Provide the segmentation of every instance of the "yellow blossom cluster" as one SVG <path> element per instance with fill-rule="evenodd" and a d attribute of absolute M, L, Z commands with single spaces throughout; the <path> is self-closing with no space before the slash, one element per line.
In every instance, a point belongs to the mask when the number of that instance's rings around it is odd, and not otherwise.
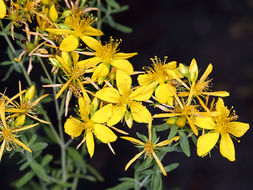
<path fill-rule="evenodd" d="M 170 146 L 172 142 L 180 140 L 178 135 L 160 142 L 152 142 L 151 137 L 152 121 L 158 118 L 165 118 L 165 122 L 170 125 L 175 125 L 192 135 L 197 136 L 197 154 L 202 157 L 207 155 L 220 139 L 220 153 L 230 161 L 235 161 L 235 151 L 231 137 L 241 137 L 249 128 L 249 124 L 235 121 L 237 117 L 233 111 L 232 115 L 225 105 L 222 98 L 230 95 L 225 91 L 211 91 L 209 76 L 214 66 L 210 63 L 200 78 L 196 60 L 192 59 L 189 65 L 174 61 L 168 62 L 166 56 L 164 60 L 156 57 L 152 58 L 153 67 L 144 67 L 144 71 L 135 71 L 133 66 L 128 59 L 136 55 L 136 52 L 130 53 L 119 52 L 119 46 L 122 40 L 116 40 L 111 37 L 109 41 L 104 43 L 94 37 L 105 35 L 100 29 L 95 28 L 92 24 L 97 22 L 97 18 L 87 12 L 93 9 L 80 9 L 77 4 L 72 3 L 70 8 L 60 12 L 54 1 L 48 0 L 42 0 L 10 1 L 7 11 L 4 1 L 0 0 L 0 19 L 8 17 L 11 21 L 11 29 L 18 24 L 24 25 L 28 40 L 24 53 L 15 60 L 19 61 L 26 51 L 30 56 L 34 55 L 42 57 L 49 57 L 50 64 L 53 65 L 52 72 L 58 75 L 59 80 L 57 84 L 49 84 L 43 86 L 58 88 L 56 99 L 65 97 L 65 115 L 67 117 L 70 100 L 73 94 L 78 103 L 76 116 L 69 116 L 64 125 L 65 132 L 73 138 L 82 137 L 80 145 L 85 142 L 90 156 L 94 156 L 95 143 L 94 136 L 100 141 L 108 145 L 113 152 L 111 143 L 117 140 L 116 132 L 126 135 L 129 134 L 118 127 L 124 122 L 131 129 L 134 122 L 147 124 L 148 138 L 146 142 L 124 135 L 122 138 L 140 146 L 144 149 L 128 162 L 126 169 L 138 158 L 143 155 L 154 158 L 163 174 L 167 174 L 155 152 L 162 146 Z M 1 134 L 3 141 L 0 152 L 2 154 L 5 144 L 15 142 L 27 150 L 31 150 L 15 138 L 14 133 L 33 127 L 38 124 L 21 127 L 24 123 L 26 115 L 42 123 L 48 123 L 31 114 L 33 108 L 45 95 L 31 103 L 33 87 L 23 92 L 20 86 L 20 91 L 17 95 L 10 99 L 2 95 L 0 108 L 2 121 Z M 38 24 L 36 31 L 31 31 L 28 25 L 35 16 Z M 157 107 L 161 113 L 151 113 L 146 105 Z M 132 75 L 137 75 L 138 85 L 132 84 Z M 210 97 L 218 97 L 216 101 L 209 102 Z M 36 38 L 35 43 L 30 42 L 31 35 Z M 12 128 L 11 121 L 16 118 L 16 124 Z M 13 101 L 20 96 L 20 104 Z M 5 113 L 10 114 L 6 118 Z M 25 98 L 22 97 L 25 92 Z"/>

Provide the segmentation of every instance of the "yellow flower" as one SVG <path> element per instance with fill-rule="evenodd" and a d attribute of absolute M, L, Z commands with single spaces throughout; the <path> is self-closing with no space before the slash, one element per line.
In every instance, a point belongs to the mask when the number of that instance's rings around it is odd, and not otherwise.
<path fill-rule="evenodd" d="M 147 74 L 143 74 L 138 76 L 138 81 L 141 86 L 145 86 L 151 84 L 149 83 L 153 83 L 158 87 L 155 89 L 155 96 L 157 101 L 162 104 L 166 104 L 170 106 L 173 106 L 174 98 L 172 98 L 176 95 L 176 91 L 177 91 L 175 86 L 177 85 L 176 81 L 188 88 L 184 82 L 180 79 L 180 78 L 184 77 L 177 71 L 177 62 L 175 61 L 170 62 L 166 63 L 167 59 L 167 57 L 166 56 L 163 62 L 159 59 L 156 56 L 155 58 L 150 60 L 153 62 L 153 68 L 150 68 L 152 67 L 146 69 Z"/>
<path fill-rule="evenodd" d="M 79 44 L 79 38 L 84 41 L 84 37 L 87 36 L 99 36 L 103 35 L 103 32 L 99 30 L 92 27 L 91 28 L 91 24 L 95 22 L 97 20 L 92 17 L 94 16 L 90 16 L 83 18 L 82 19 L 80 14 L 72 14 L 65 19 L 65 24 L 71 29 L 63 29 L 47 28 L 46 31 L 53 34 L 61 35 L 65 35 L 66 37 L 61 43 L 59 48 L 62 51 L 68 52 L 76 50 Z"/>
<path fill-rule="evenodd" d="M 76 137 L 80 136 L 83 131 L 85 131 L 84 137 L 82 141 L 79 145 L 79 146 L 84 142 L 86 141 L 87 148 L 90 155 L 90 157 L 92 157 L 94 153 L 94 146 L 95 148 L 93 133 L 101 142 L 109 144 L 108 143 L 116 141 L 117 137 L 113 132 L 113 131 L 106 126 L 104 125 L 111 116 L 112 112 L 112 106 L 113 105 L 109 104 L 101 108 L 94 113 L 94 115 L 91 115 L 90 108 L 90 104 L 88 104 L 82 96 L 78 99 L 80 118 L 81 116 L 81 121 L 77 118 L 73 117 L 68 118 L 65 123 L 64 126 L 65 132 L 73 138 Z"/>
<path fill-rule="evenodd" d="M 165 140 L 156 144 L 152 143 L 151 140 L 151 125 L 149 125 L 148 129 L 149 139 L 145 142 L 143 142 L 137 139 L 131 137 L 125 136 L 120 137 L 131 142 L 139 146 L 143 147 L 143 151 L 142 151 L 135 156 L 129 161 L 125 167 L 125 171 L 129 168 L 132 163 L 136 160 L 143 154 L 144 154 L 150 158 L 152 158 L 153 157 L 157 163 L 164 176 L 167 176 L 167 174 L 161 162 L 155 153 L 155 150 L 159 148 L 160 147 L 165 146 L 175 141 L 179 140 L 179 136 L 173 137 L 173 138 L 169 140 Z"/>
<path fill-rule="evenodd" d="M 144 101 L 148 100 L 151 96 L 153 91 L 154 85 L 150 85 L 143 87 L 139 87 L 134 90 L 132 88 L 132 80 L 130 76 L 124 72 L 120 70 L 118 70 L 116 74 L 116 79 L 117 89 L 116 89 L 112 87 L 107 87 L 98 91 L 96 94 L 97 97 L 102 100 L 107 102 L 116 104 L 113 108 L 112 117 L 108 120 L 107 124 L 110 126 L 117 124 L 123 117 L 124 115 L 127 111 L 128 107 L 130 108 L 132 117 L 136 122 L 143 123 L 148 123 L 150 118 L 151 118 L 151 115 L 147 108 L 140 103 L 139 101 Z M 131 122 L 127 122 L 127 124 L 131 124 Z M 131 128 L 131 125 L 127 126 Z"/>
<path fill-rule="evenodd" d="M 84 36 L 82 39 L 86 45 L 90 48 L 95 51 L 94 54 L 95 56 L 91 58 L 86 60 L 86 62 L 91 63 L 96 66 L 98 63 L 102 63 L 100 65 L 96 67 L 92 76 L 92 80 L 94 81 L 99 77 L 104 77 L 108 75 L 110 70 L 110 66 L 112 66 L 119 70 L 123 71 L 130 75 L 133 73 L 133 67 L 132 65 L 127 59 L 136 55 L 138 54 L 136 53 L 122 53 L 118 52 L 118 47 L 120 43 L 121 42 L 116 40 L 116 41 L 111 38 L 109 42 L 104 45 L 102 45 L 100 41 L 98 41 L 95 39 L 88 36 Z M 81 66 L 86 63 L 84 62 L 83 63 L 78 66 Z"/>
<path fill-rule="evenodd" d="M 199 80 L 197 82 L 198 74 L 199 74 L 198 69 L 197 63 L 195 59 L 192 59 L 189 70 L 190 74 L 191 87 L 189 91 L 190 92 L 185 92 L 179 93 L 179 96 L 186 97 L 184 96 L 188 96 L 188 101 L 192 101 L 190 100 L 194 97 L 198 97 L 197 98 L 202 106 L 206 111 L 209 111 L 205 104 L 200 97 L 201 96 L 205 95 L 206 96 L 215 96 L 224 97 L 229 96 L 229 93 L 225 91 L 207 92 L 208 88 L 209 88 L 209 84 L 211 80 L 206 80 L 210 73 L 212 72 L 213 68 L 212 64 L 210 63 L 205 71 Z"/>
<path fill-rule="evenodd" d="M 6 13 L 6 6 L 3 0 L 0 0 L 0 19 L 3 19 L 5 17 Z"/>
<path fill-rule="evenodd" d="M 1 120 L 0 129 L 0 138 L 2 142 L 0 149 L 0 162 L 5 148 L 8 151 L 12 150 L 13 147 L 14 149 L 16 145 L 18 145 L 30 152 L 32 152 L 30 148 L 28 147 L 23 143 L 19 140 L 18 141 L 16 133 L 29 129 L 38 125 L 38 123 L 21 127 L 17 128 L 14 126 L 10 126 L 10 122 L 12 121 L 8 121 L 6 118 L 5 111 L 6 113 L 6 104 L 4 100 L 2 98 L 0 101 L 0 116 Z"/>
<path fill-rule="evenodd" d="M 224 104 L 222 98 L 219 98 L 216 104 L 216 110 L 219 114 L 216 118 L 208 117 L 197 117 L 195 124 L 201 128 L 213 131 L 211 131 L 199 137 L 197 143 L 197 154 L 202 157 L 206 156 L 211 150 L 219 140 L 219 136 L 221 136 L 220 145 L 220 151 L 221 155 L 231 161 L 235 161 L 235 152 L 234 145 L 230 136 L 240 137 L 244 135 L 244 134 L 249 128 L 249 124 L 240 122 L 236 122 L 237 117 L 234 112 L 230 116 L 230 112 Z"/>
<path fill-rule="evenodd" d="M 10 116 L 13 117 L 17 117 L 22 116 L 20 119 L 23 120 L 25 120 L 25 118 L 21 118 L 27 116 L 40 122 L 45 124 L 49 124 L 51 123 L 41 119 L 39 119 L 34 113 L 34 108 L 41 100 L 47 96 L 49 95 L 47 94 L 45 94 L 33 101 L 32 101 L 34 94 L 35 88 L 36 87 L 32 86 L 27 90 L 22 90 L 21 88 L 21 84 L 19 81 L 19 93 L 9 99 L 7 96 L 3 95 L 2 96 L 6 99 L 8 104 L 10 103 L 13 106 L 11 107 L 6 109 L 6 112 L 12 113 L 14 114 Z M 14 100 L 19 97 L 20 101 L 20 104 L 19 104 L 15 101 Z M 25 95 L 23 98 L 23 93 L 25 93 Z M 21 121 L 17 122 L 20 123 L 20 122 Z"/>

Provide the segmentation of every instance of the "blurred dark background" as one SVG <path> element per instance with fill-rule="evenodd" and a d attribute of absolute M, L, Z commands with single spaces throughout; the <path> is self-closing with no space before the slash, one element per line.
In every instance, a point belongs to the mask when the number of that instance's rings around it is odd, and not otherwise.
<path fill-rule="evenodd" d="M 154 1 L 148 0 L 129 1 L 119 0 L 120 5 L 129 4 L 130 8 L 127 12 L 119 14 L 114 19 L 133 28 L 133 32 L 129 34 L 122 34 L 105 26 L 104 31 L 107 35 L 115 36 L 123 40 L 120 46 L 122 52 L 136 52 L 140 54 L 131 60 L 136 70 L 140 70 L 144 65 L 151 65 L 150 58 L 156 56 L 161 57 L 168 56 L 168 60 L 182 62 L 189 65 L 192 58 L 196 58 L 201 73 L 203 73 L 209 63 L 213 63 L 214 69 L 211 75 L 214 90 L 227 90 L 232 95 L 224 100 L 228 107 L 234 106 L 240 121 L 252 124 L 253 110 L 253 0 L 158 0 Z M 178 168 L 163 178 L 166 190 L 178 188 L 184 190 L 249 190 L 253 189 L 253 150 L 252 128 L 242 137 L 240 143 L 234 141 L 236 152 L 236 162 L 230 162 L 221 156 L 217 149 L 212 149 L 212 157 L 199 158 L 196 154 L 196 149 L 194 146 L 190 159 L 182 153 L 176 153 L 168 154 L 163 162 L 167 164 L 175 162 L 181 163 Z M 102 173 L 105 178 L 105 183 L 89 184 L 85 182 L 80 183 L 80 189 L 104 189 L 118 184 L 117 178 L 127 176 L 132 177 L 132 167 L 124 173 L 124 166 L 137 152 L 132 144 L 120 140 L 113 144 L 117 155 L 113 157 L 108 148 L 102 144 L 96 146 L 95 154 L 90 163 Z M 12 179 L 17 177 L 18 170 L 16 166 L 9 166 L 8 158 L 4 157 L 0 167 L 2 189 L 8 189 L 7 185 Z M 1 87 L 8 86 L 9 82 L 1 83 Z M 18 80 L 23 77 L 12 74 Z M 137 125 L 134 130 L 139 130 Z"/>

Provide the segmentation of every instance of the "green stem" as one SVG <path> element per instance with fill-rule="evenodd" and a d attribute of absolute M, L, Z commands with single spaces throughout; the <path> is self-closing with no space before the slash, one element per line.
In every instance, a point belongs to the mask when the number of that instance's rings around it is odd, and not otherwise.
<path fill-rule="evenodd" d="M 63 111 L 59 109 L 59 105 L 58 100 L 55 99 L 57 98 L 54 98 L 55 102 L 56 113 L 57 115 L 58 124 L 58 128 L 60 136 L 61 142 L 61 160 L 62 176 L 62 181 L 65 183 L 67 180 L 66 162 L 66 150 L 65 146 L 63 130 L 62 125 L 62 119 Z M 56 97 L 56 90 L 54 87 L 53 90 L 54 97 Z M 56 81 L 56 75 L 54 75 L 54 84 Z M 66 189 L 65 187 L 64 189 Z"/>
<path fill-rule="evenodd" d="M 78 185 L 79 180 L 80 168 L 77 168 L 75 174 L 75 178 L 74 178 L 71 190 L 76 190 Z"/>

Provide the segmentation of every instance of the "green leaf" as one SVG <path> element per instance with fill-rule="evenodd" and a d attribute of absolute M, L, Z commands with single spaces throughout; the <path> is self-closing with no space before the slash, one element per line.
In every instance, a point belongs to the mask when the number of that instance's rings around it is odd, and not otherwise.
<path fill-rule="evenodd" d="M 113 28 L 121 32 L 126 33 L 131 33 L 132 31 L 133 30 L 129 27 L 123 25 L 119 23 L 115 22 L 112 16 L 107 16 L 107 18 L 106 22 Z"/>
<path fill-rule="evenodd" d="M 175 169 L 179 166 L 179 163 L 172 163 L 174 164 L 167 165 L 165 168 L 165 170 L 167 173 Z"/>
<path fill-rule="evenodd" d="M 180 146 L 183 152 L 189 157 L 190 155 L 190 148 L 188 139 L 186 135 L 183 131 L 178 131 L 180 138 Z"/>
<path fill-rule="evenodd" d="M 41 166 L 43 166 L 43 167 L 47 165 L 48 163 L 52 161 L 53 157 L 52 155 L 48 154 L 45 156 L 44 156 L 41 162 Z"/>
<path fill-rule="evenodd" d="M 32 169 L 36 174 L 36 175 L 44 181 L 46 182 L 50 182 L 50 180 L 46 172 L 42 166 L 35 161 L 34 161 L 30 163 L 30 166 Z"/>
<path fill-rule="evenodd" d="M 12 61 L 4 61 L 0 63 L 0 65 L 4 66 L 13 64 Z"/>
<path fill-rule="evenodd" d="M 175 150 L 175 148 L 174 147 L 167 146 L 159 148 L 160 151 L 167 152 L 171 152 Z"/>
<path fill-rule="evenodd" d="M 111 6 L 112 7 L 117 9 L 120 8 L 119 2 L 118 4 L 115 0 L 106 0 L 107 4 Z"/>
<path fill-rule="evenodd" d="M 112 188 L 108 188 L 105 190 L 128 190 L 134 188 L 134 185 L 135 183 L 129 181 L 125 181 L 127 182 L 124 182 Z"/>
<path fill-rule="evenodd" d="M 158 132 L 168 130 L 168 129 L 170 125 L 166 123 L 165 124 L 157 125 L 152 125 L 152 129 L 153 128 Z"/>
<path fill-rule="evenodd" d="M 30 164 L 30 161 L 26 162 L 19 167 L 19 170 L 22 171 L 27 168 Z"/>
<path fill-rule="evenodd" d="M 157 174 L 153 174 L 151 178 L 151 190 L 162 190 L 162 178 L 160 173 L 155 173 Z"/>
<path fill-rule="evenodd" d="M 87 164 L 85 162 L 83 158 L 77 150 L 73 148 L 69 147 L 67 150 L 70 157 L 75 161 L 77 165 L 81 167 L 83 171 L 83 173 L 86 173 L 86 168 Z"/>
<path fill-rule="evenodd" d="M 113 14 L 123 12 L 129 9 L 129 6 L 127 5 L 123 5 L 125 6 L 121 6 L 121 7 L 117 9 L 114 9 L 110 12 Z"/>
<path fill-rule="evenodd" d="M 0 80 L 2 81 L 6 81 L 9 77 L 12 72 L 13 72 L 14 68 L 13 64 L 12 66 L 10 66 L 4 77 Z"/>
<path fill-rule="evenodd" d="M 153 159 L 148 157 L 145 159 L 144 160 L 140 165 L 137 165 L 136 170 L 138 172 L 140 172 L 146 169 L 151 167 L 152 165 L 152 161 Z"/>
<path fill-rule="evenodd" d="M 21 188 L 23 186 L 33 178 L 35 174 L 33 173 L 35 172 L 32 171 L 28 172 L 24 175 L 18 180 L 15 182 L 14 183 L 15 187 L 17 188 Z"/>
<path fill-rule="evenodd" d="M 146 142 L 148 139 L 149 138 L 144 135 L 137 132 L 136 133 L 137 137 L 143 141 Z"/>
<path fill-rule="evenodd" d="M 37 143 L 36 143 L 30 146 L 32 151 L 37 151 L 45 149 L 48 145 L 48 144 L 43 142 L 39 142 Z"/>
<path fill-rule="evenodd" d="M 170 129 L 170 133 L 169 134 L 168 139 L 171 139 L 177 134 L 178 130 L 178 126 L 176 125 L 172 125 Z"/>
<path fill-rule="evenodd" d="M 195 135 L 192 135 L 191 137 L 194 144 L 197 146 L 197 139 Z"/>

